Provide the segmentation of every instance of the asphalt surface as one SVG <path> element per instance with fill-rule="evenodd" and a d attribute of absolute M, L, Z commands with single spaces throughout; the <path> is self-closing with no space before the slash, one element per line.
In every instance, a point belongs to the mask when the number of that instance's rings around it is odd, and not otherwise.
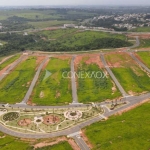
<path fill-rule="evenodd" d="M 34 88 L 37 81 L 40 73 L 44 65 L 49 58 L 45 58 L 44 60 L 40 65 L 35 75 L 29 88 L 24 98 L 21 103 L 22 105 L 22 103 L 26 104 L 29 99 L 31 94 L 32 94 L 33 88 Z"/>
<path fill-rule="evenodd" d="M 134 54 L 130 52 L 129 54 L 133 59 L 134 60 L 135 60 L 137 64 L 138 64 L 144 69 L 148 72 L 150 73 L 150 69 L 137 58 Z"/>
<path fill-rule="evenodd" d="M 122 93 L 123 97 L 129 96 L 125 91 L 115 76 L 107 64 L 104 57 L 104 54 L 100 54 L 100 57 L 103 64 L 111 77 L 120 91 Z"/>
<path fill-rule="evenodd" d="M 18 60 L 13 63 L 5 72 L 5 73 L 0 76 L 0 81 L 4 79 L 7 75 L 8 74 L 9 74 L 11 70 L 12 70 L 22 61 L 25 56 L 21 56 Z"/>
<path fill-rule="evenodd" d="M 76 84 L 75 72 L 74 65 L 74 61 L 76 56 L 73 56 L 71 62 L 71 80 L 72 90 L 72 94 L 73 102 L 71 103 L 78 103 L 77 89 Z"/>

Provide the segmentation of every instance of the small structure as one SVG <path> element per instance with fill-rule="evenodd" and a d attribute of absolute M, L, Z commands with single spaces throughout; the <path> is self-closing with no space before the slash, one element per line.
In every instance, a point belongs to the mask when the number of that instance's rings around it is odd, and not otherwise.
<path fill-rule="evenodd" d="M 75 24 L 64 24 L 64 28 L 75 28 Z"/>
<path fill-rule="evenodd" d="M 65 118 L 69 119 L 70 120 L 76 120 L 81 118 L 82 116 L 82 112 L 78 110 L 71 111 L 70 109 L 70 111 L 66 111 L 64 114 Z"/>

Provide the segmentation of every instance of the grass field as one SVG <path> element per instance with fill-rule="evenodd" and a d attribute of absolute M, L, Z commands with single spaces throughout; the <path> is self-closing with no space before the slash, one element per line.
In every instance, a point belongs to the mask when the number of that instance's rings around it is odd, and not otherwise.
<path fill-rule="evenodd" d="M 70 146 L 68 142 L 63 142 L 56 144 L 56 145 L 44 147 L 42 148 L 38 148 L 35 150 L 73 150 L 71 146 Z"/>
<path fill-rule="evenodd" d="M 104 77 L 104 70 L 99 68 L 98 65 L 94 64 L 92 64 L 88 65 L 83 62 L 81 62 L 78 69 L 78 74 L 83 71 L 83 78 L 81 77 L 78 78 L 78 88 L 77 93 L 78 91 L 78 96 L 79 102 L 85 103 L 92 102 L 99 102 L 103 101 L 107 99 L 113 99 L 118 97 L 121 96 L 121 95 L 118 90 L 118 89 L 115 88 L 114 92 L 112 89 L 113 87 L 113 84 L 109 76 L 100 78 L 98 78 L 102 75 L 98 74 L 97 78 L 96 76 L 92 75 L 92 72 L 101 72 L 103 75 Z M 91 77 L 86 77 L 86 73 L 88 73 L 88 71 Z"/>
<path fill-rule="evenodd" d="M 149 124 L 150 120 L 150 115 L 149 111 L 150 107 L 150 103 L 147 103 L 126 113 L 124 113 L 120 116 L 113 116 L 111 117 L 106 121 L 95 123 L 85 128 L 85 132 L 89 140 L 92 144 L 94 146 L 93 150 L 120 150 L 128 150 L 126 149 L 133 150 L 148 150 L 150 147 L 150 143 L 149 145 L 150 139 L 150 134 L 149 136 L 150 128 Z"/>
<path fill-rule="evenodd" d="M 144 63 L 146 65 L 147 65 L 148 68 L 150 68 L 150 52 L 137 52 L 137 53 L 140 58 Z"/>
<path fill-rule="evenodd" d="M 7 60 L 1 64 L 0 65 L 0 70 L 1 70 L 16 60 L 20 57 L 20 55 L 16 55 L 12 57 Z"/>
<path fill-rule="evenodd" d="M 145 48 L 150 47 L 150 39 L 141 39 L 140 42 L 141 42 L 140 47 L 141 48 Z"/>
<path fill-rule="evenodd" d="M 21 102 L 27 91 L 29 87 L 30 83 L 32 80 L 35 74 L 35 69 L 37 65 L 36 62 L 36 57 L 32 57 L 32 56 L 26 60 L 19 64 L 16 69 L 3 79 L 0 83 L 0 102 L 3 103 L 3 102 L 8 103 L 14 103 Z"/>
<path fill-rule="evenodd" d="M 139 68 L 139 67 L 132 59 L 128 54 L 124 53 L 112 53 L 114 54 L 109 54 L 105 56 L 108 63 L 108 64 L 112 64 L 113 66 L 112 70 L 115 75 L 125 90 L 130 94 L 137 94 L 148 91 L 149 93 L 150 89 L 150 79 L 146 73 Z"/>
<path fill-rule="evenodd" d="M 64 60 L 56 58 L 51 58 L 47 66 L 44 71 L 42 71 L 40 75 L 39 80 L 34 90 L 33 94 L 31 98 L 32 102 L 37 104 L 38 105 L 52 105 L 67 104 L 71 102 L 72 101 L 71 90 L 71 83 L 70 79 L 64 79 L 62 76 L 63 71 L 70 71 L 70 58 Z M 45 79 L 46 71 L 46 70 L 51 72 L 52 74 L 51 76 Z"/>
<path fill-rule="evenodd" d="M 131 30 L 133 32 L 150 32 L 150 27 L 140 27 L 136 28 Z"/>
<path fill-rule="evenodd" d="M 0 133 L 0 149 L 3 150 L 19 150 L 21 147 L 22 150 L 26 150 L 30 148 L 30 147 L 29 143 L 21 141 L 22 140 L 18 140 L 18 138 L 15 138 L 11 136 L 3 134 L 4 133 Z"/>
<path fill-rule="evenodd" d="M 30 22 L 28 23 L 36 28 L 43 28 L 55 26 L 64 26 L 62 25 L 67 24 L 76 23 L 72 21 L 60 21 L 55 20 L 51 21 L 42 21 L 34 22 Z"/>

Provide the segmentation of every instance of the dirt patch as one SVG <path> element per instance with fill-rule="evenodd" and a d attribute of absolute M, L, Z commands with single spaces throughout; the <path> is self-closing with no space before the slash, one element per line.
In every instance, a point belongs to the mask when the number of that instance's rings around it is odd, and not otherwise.
<path fill-rule="evenodd" d="M 84 140 L 88 146 L 88 148 L 89 146 L 91 150 L 93 147 L 93 146 L 90 142 L 85 133 L 85 129 L 83 130 L 82 131 L 81 135 Z"/>
<path fill-rule="evenodd" d="M 60 55 L 54 55 L 54 57 L 62 60 L 66 60 L 72 58 L 72 55 L 67 54 L 64 54 Z"/>
<path fill-rule="evenodd" d="M 34 149 L 39 148 L 46 147 L 47 146 L 51 146 L 57 144 L 59 144 L 61 142 L 67 141 L 71 146 L 73 149 L 74 150 L 80 150 L 79 146 L 77 145 L 73 139 L 68 139 L 65 137 L 62 137 L 58 138 L 54 141 L 51 142 L 45 141 L 34 145 Z"/>
<path fill-rule="evenodd" d="M 43 122 L 44 124 L 49 125 L 57 123 L 61 120 L 60 119 L 58 116 L 54 115 L 50 115 L 43 117 L 44 122 L 43 120 Z"/>
<path fill-rule="evenodd" d="M 40 93 L 40 96 L 38 97 L 43 98 L 44 96 L 44 92 L 42 90 Z"/>
<path fill-rule="evenodd" d="M 56 95 L 55 98 L 59 98 L 61 95 L 59 91 L 56 91 Z"/>
<path fill-rule="evenodd" d="M 18 123 L 19 126 L 27 126 L 31 124 L 31 120 L 27 118 L 26 119 L 20 120 Z"/>
<path fill-rule="evenodd" d="M 136 34 L 132 33 L 134 34 L 128 34 L 127 36 L 130 38 L 136 38 L 137 36 L 142 39 L 150 39 L 150 34 L 148 33 L 141 34 L 143 33 Z"/>

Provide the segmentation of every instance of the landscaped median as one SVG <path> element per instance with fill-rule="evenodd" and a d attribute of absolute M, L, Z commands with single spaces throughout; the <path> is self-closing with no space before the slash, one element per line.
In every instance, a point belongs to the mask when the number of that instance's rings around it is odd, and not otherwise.
<path fill-rule="evenodd" d="M 29 56 L 31 57 L 28 57 L 24 60 L 9 74 L 0 82 L 0 102 L 3 103 L 12 103 L 10 104 L 21 102 L 25 95 L 35 74 L 37 68 L 41 62 L 41 58 L 33 56 Z"/>
<path fill-rule="evenodd" d="M 104 112 L 102 108 L 98 106 L 97 107 L 89 106 L 82 106 L 84 107 L 66 108 L 41 109 L 27 108 L 23 110 L 18 108 L 10 108 L 12 107 L 4 108 L 0 108 L 0 123 L 6 127 L 17 132 L 26 133 L 36 134 L 41 133 L 45 133 L 55 132 L 69 128 L 74 126 L 91 119 L 94 117 L 99 116 L 99 114 L 103 114 Z"/>
<path fill-rule="evenodd" d="M 46 67 L 45 67 L 41 73 L 37 83 L 33 91 L 33 93 L 31 97 L 29 102 L 32 104 L 33 103 L 39 105 L 57 105 L 68 104 L 72 102 L 71 87 L 71 79 L 67 78 L 63 78 L 63 72 L 68 71 L 66 72 L 70 72 L 71 57 L 67 57 L 59 56 L 61 57 L 50 58 L 50 60 Z"/>
<path fill-rule="evenodd" d="M 123 52 L 113 52 L 115 53 L 110 53 L 105 55 L 105 57 L 107 61 L 108 66 L 109 66 L 118 80 L 125 90 L 127 92 L 132 95 L 135 95 L 148 92 L 150 91 L 150 79 L 146 72 L 143 71 L 136 63 L 127 53 Z"/>
<path fill-rule="evenodd" d="M 105 100 L 111 100 L 117 98 L 119 98 L 121 95 L 117 88 L 115 84 L 107 73 L 102 64 L 99 54 L 90 54 L 88 55 L 80 55 L 76 57 L 75 62 L 75 68 L 77 73 L 76 77 L 77 83 L 77 89 L 79 102 L 85 103 L 94 102 L 101 102 Z"/>

